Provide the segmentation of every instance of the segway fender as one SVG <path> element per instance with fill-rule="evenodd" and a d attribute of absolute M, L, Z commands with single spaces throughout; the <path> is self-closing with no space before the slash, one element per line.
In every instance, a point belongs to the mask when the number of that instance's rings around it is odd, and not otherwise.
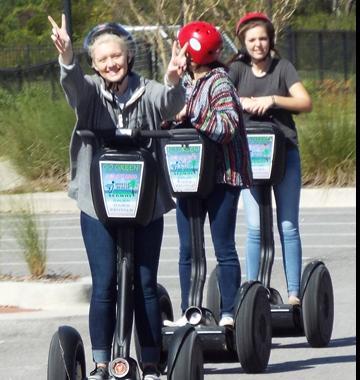
<path fill-rule="evenodd" d="M 73 365 L 74 357 L 74 353 L 76 350 L 79 343 L 82 344 L 82 339 L 80 335 L 77 330 L 70 326 L 61 326 L 58 328 L 59 344 L 61 348 L 62 356 L 64 361 L 64 365 L 66 369 L 67 374 L 71 373 Z"/>
<path fill-rule="evenodd" d="M 303 298 L 307 285 L 312 274 L 316 268 L 320 265 L 324 265 L 324 263 L 323 262 L 319 260 L 315 260 L 306 265 L 302 275 L 301 282 L 300 295 L 301 299 Z"/>
<path fill-rule="evenodd" d="M 247 293 L 251 287 L 258 283 L 259 284 L 261 284 L 261 282 L 256 280 L 257 281 L 248 281 L 242 284 L 236 295 L 234 304 L 235 306 L 235 314 L 234 312 L 235 320 L 238 314 L 242 303 Z"/>
<path fill-rule="evenodd" d="M 186 339 L 188 335 L 194 331 L 195 329 L 192 325 L 188 324 L 186 324 L 186 325 L 179 328 L 174 332 L 168 352 L 168 370 L 167 368 L 168 373 L 172 373 L 174 366 L 175 366 L 178 354 L 180 351 L 182 346 Z"/>

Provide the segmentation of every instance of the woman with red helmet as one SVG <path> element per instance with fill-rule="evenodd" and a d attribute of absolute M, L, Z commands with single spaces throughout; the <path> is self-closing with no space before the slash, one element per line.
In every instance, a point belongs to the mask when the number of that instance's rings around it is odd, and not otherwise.
<path fill-rule="evenodd" d="M 299 230 L 299 206 L 301 186 L 301 172 L 298 142 L 296 129 L 292 114 L 300 112 L 310 112 L 312 107 L 311 98 L 303 85 L 295 68 L 288 60 L 280 58 L 275 47 L 275 31 L 272 23 L 268 16 L 260 12 L 253 12 L 245 15 L 237 22 L 236 33 L 241 45 L 241 53 L 231 62 L 229 74 L 238 91 L 244 112 L 245 125 L 248 119 L 273 120 L 283 132 L 287 142 L 285 170 L 285 174 L 281 183 L 273 186 L 276 203 L 277 221 L 282 247 L 289 300 L 289 304 L 299 304 L 302 251 Z M 260 262 L 260 234 L 259 189 L 255 186 L 243 192 L 243 199 L 248 229 L 246 249 L 247 267 L 247 280 L 257 279 Z"/>
<path fill-rule="evenodd" d="M 188 123 L 212 140 L 218 144 L 217 157 L 216 185 L 212 193 L 201 203 L 202 220 L 203 224 L 207 213 L 209 218 L 211 233 L 218 264 L 219 284 L 222 301 L 222 317 L 219 323 L 223 326 L 234 324 L 233 315 L 234 299 L 240 285 L 240 266 L 235 246 L 235 229 L 238 201 L 241 188 L 250 186 L 252 180 L 248 145 L 242 118 L 240 102 L 235 89 L 229 78 L 224 66 L 220 61 L 221 50 L 223 45 L 221 33 L 210 23 L 198 21 L 186 24 L 179 32 L 178 39 L 181 47 L 188 45 L 186 52 L 188 60 L 187 70 L 189 75 L 184 79 L 187 90 L 185 108 L 178 116 L 183 122 Z M 183 314 L 189 306 L 188 302 L 190 287 L 191 261 L 191 240 L 187 204 L 185 199 L 179 198 L 177 202 L 177 223 L 180 242 L 179 265 L 181 292 L 181 307 Z M 181 325 L 187 323 L 184 316 L 174 323 L 167 321 L 167 325 Z"/>
<path fill-rule="evenodd" d="M 84 74 L 74 54 L 66 28 L 65 16 L 63 14 L 61 28 L 49 15 L 49 20 L 52 26 L 52 40 L 59 53 L 60 80 L 67 99 L 76 114 L 77 118 L 70 145 L 71 173 L 69 189 L 69 196 L 77 201 L 80 212 L 80 221 L 83 239 L 90 266 L 93 286 L 89 314 L 89 325 L 93 359 L 96 366 L 87 379 L 92 380 L 100 380 L 109 379 L 108 364 L 111 358 L 111 350 L 116 318 L 116 231 L 103 225 L 97 218 L 92 200 L 90 182 L 90 167 L 97 145 L 90 142 L 84 143 L 75 131 L 82 129 L 99 129 L 116 130 L 116 128 L 137 128 L 153 130 L 159 128 L 164 117 L 170 119 L 184 107 L 185 91 L 180 80 L 186 65 L 185 53 L 186 45 L 179 53 L 174 42 L 171 60 L 167 69 L 168 86 L 141 77 L 132 71 L 136 51 L 134 39 L 124 27 L 116 23 L 107 23 L 99 25 L 92 29 L 85 39 L 84 46 L 96 74 L 90 75 Z M 135 319 L 141 350 L 143 373 L 143 380 L 161 380 L 157 367 L 160 357 L 161 335 L 161 319 L 157 293 L 157 275 L 164 222 L 162 216 L 175 206 L 159 164 L 158 192 L 152 221 L 148 225 L 136 227 L 134 241 L 134 297 Z M 159 147 L 154 140 L 148 148 L 156 158 Z"/>

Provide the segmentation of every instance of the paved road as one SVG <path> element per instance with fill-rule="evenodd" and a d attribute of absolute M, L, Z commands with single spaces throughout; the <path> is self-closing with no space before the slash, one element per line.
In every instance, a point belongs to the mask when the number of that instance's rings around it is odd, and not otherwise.
<path fill-rule="evenodd" d="M 356 293 L 355 282 L 356 278 L 355 263 L 355 222 L 356 212 L 355 208 L 303 209 L 301 213 L 301 228 L 303 241 L 303 265 L 315 258 L 323 259 L 331 273 L 334 288 L 335 304 L 335 317 L 333 334 L 331 344 L 326 348 L 317 349 L 309 347 L 305 337 L 291 338 L 274 338 L 269 366 L 265 374 L 253 375 L 245 375 L 239 364 L 206 364 L 206 372 L 205 379 L 222 380 L 234 380 L 244 376 L 250 380 L 261 379 L 307 379 L 324 380 L 330 378 L 348 380 L 355 379 L 356 341 Z M 41 312 L 35 312 L 10 316 L 0 315 L 0 378 L 5 380 L 46 379 L 47 353 L 51 336 L 60 324 L 70 324 L 80 331 L 87 349 L 87 365 L 91 367 L 90 347 L 87 329 L 87 318 L 83 315 L 71 317 Z M 81 276 L 90 276 L 79 231 L 78 216 L 74 214 L 43 215 L 38 219 L 48 233 L 48 271 L 77 274 Z M 172 298 L 175 314 L 179 309 L 179 291 L 177 273 L 177 253 L 178 241 L 173 212 L 166 217 L 166 230 L 159 273 L 159 280 L 168 290 Z M 14 217 L 1 214 L 0 273 L 27 274 L 13 231 Z M 285 297 L 283 273 L 278 239 L 276 238 L 276 259 L 274 265 L 272 285 Z M 244 269 L 244 234 L 245 230 L 243 213 L 240 209 L 238 218 L 237 245 L 242 266 Z M 215 264 L 208 228 L 206 228 L 206 241 L 209 273 Z"/>

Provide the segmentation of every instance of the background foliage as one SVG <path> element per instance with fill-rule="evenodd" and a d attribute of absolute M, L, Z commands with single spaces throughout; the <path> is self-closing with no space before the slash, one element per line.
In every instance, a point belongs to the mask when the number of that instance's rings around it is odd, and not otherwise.
<path fill-rule="evenodd" d="M 87 31 L 95 24 L 107 21 L 115 21 L 131 25 L 174 25 L 196 19 L 201 19 L 216 23 L 232 37 L 236 21 L 244 12 L 258 10 L 267 12 L 272 18 L 280 35 L 287 26 L 300 29 L 318 29 L 355 30 L 356 1 L 346 0 L 161 0 L 72 0 L 73 41 L 79 45 Z M 25 83 L 21 91 L 0 87 L 0 152 L 14 163 L 21 174 L 29 180 L 28 188 L 17 191 L 57 190 L 66 188 L 68 165 L 68 149 L 71 131 L 75 122 L 74 113 L 65 100 L 57 78 L 49 81 L 42 80 Z M 304 185 L 333 185 L 346 186 L 355 184 L 356 160 L 355 142 L 356 138 L 356 97 L 355 78 L 345 81 L 331 79 L 321 82 L 301 75 L 313 99 L 313 113 L 296 115 L 302 159 Z M 59 22 L 64 0 L 0 0 L 0 46 L 20 47 L 29 44 L 43 44 L 52 47 L 49 36 L 51 28 L 46 18 L 49 13 Z M 163 38 L 152 35 L 150 43 L 159 45 L 163 44 Z M 301 49 L 301 59 L 307 59 L 305 54 L 312 54 L 309 45 Z M 164 53 L 162 60 L 167 61 L 169 56 Z"/>
<path fill-rule="evenodd" d="M 356 1 L 351 0 L 229 0 L 98 0 L 72 0 L 73 41 L 81 40 L 89 29 L 95 24 L 106 21 L 117 21 L 121 23 L 139 25 L 149 24 L 172 25 L 196 19 L 202 19 L 215 23 L 225 30 L 233 32 L 235 24 L 239 17 L 247 11 L 261 10 L 266 12 L 271 16 L 279 32 L 288 25 L 303 29 L 335 29 L 354 30 L 356 26 Z M 64 0 L 0 0 L 0 44 L 26 44 L 31 42 L 48 43 L 49 39 L 50 28 L 47 19 L 48 14 L 59 20 L 64 4 Z"/>

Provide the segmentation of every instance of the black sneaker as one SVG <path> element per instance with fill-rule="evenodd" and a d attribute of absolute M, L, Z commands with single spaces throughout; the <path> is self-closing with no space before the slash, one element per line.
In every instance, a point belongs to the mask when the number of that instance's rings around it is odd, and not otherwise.
<path fill-rule="evenodd" d="M 148 366 L 144 368 L 143 375 L 143 380 L 161 380 L 160 378 L 160 374 L 155 367 L 151 366 Z"/>
<path fill-rule="evenodd" d="M 86 379 L 91 380 L 108 380 L 109 378 L 109 373 L 107 367 L 97 366 L 90 374 L 90 376 Z"/>

